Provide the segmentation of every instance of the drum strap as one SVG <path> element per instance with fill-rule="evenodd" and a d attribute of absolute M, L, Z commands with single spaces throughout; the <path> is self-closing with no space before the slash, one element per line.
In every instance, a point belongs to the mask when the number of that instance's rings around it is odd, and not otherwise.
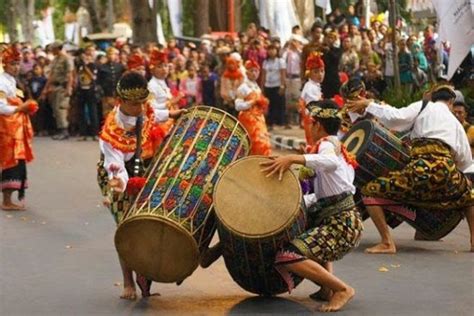
<path fill-rule="evenodd" d="M 427 105 L 428 105 L 429 101 L 428 99 L 422 99 L 422 105 L 420 110 L 417 115 L 413 124 L 410 129 L 414 129 L 413 128 L 415 124 L 415 122 L 419 115 L 423 112 Z"/>
<path fill-rule="evenodd" d="M 137 141 L 136 142 L 136 147 L 134 157 L 134 161 L 133 176 L 140 176 L 142 167 L 142 162 L 141 158 L 142 150 L 142 136 L 143 116 L 141 115 L 137 117 L 135 131 Z"/>

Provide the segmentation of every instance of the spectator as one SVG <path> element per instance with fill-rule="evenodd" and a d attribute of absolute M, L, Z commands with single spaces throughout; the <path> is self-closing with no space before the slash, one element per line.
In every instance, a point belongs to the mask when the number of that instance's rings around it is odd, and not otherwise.
<path fill-rule="evenodd" d="M 346 37 L 342 43 L 342 47 L 343 51 L 341 57 L 339 65 L 339 70 L 346 73 L 350 77 L 357 73 L 359 69 L 359 58 L 355 50 L 350 37 Z"/>
<path fill-rule="evenodd" d="M 401 40 L 398 42 L 399 50 L 398 56 L 399 62 L 399 67 L 400 79 L 402 86 L 405 86 L 411 93 L 412 89 L 413 78 L 412 75 L 413 61 L 411 53 L 407 49 L 405 40 Z"/>
<path fill-rule="evenodd" d="M 301 79 L 301 65 L 302 43 L 302 37 L 294 34 L 290 38 L 287 49 L 282 57 L 285 62 L 286 66 L 286 103 L 287 115 L 286 119 L 288 128 L 292 124 L 299 124 L 298 103 L 300 93 L 300 89 L 302 84 Z"/>
<path fill-rule="evenodd" d="M 338 72 L 339 68 L 339 63 L 341 58 L 342 50 L 338 47 L 334 46 L 338 39 L 338 33 L 332 32 L 326 36 L 324 45 L 322 50 L 323 54 L 323 59 L 325 66 L 325 74 L 324 79 L 322 83 L 322 91 L 324 98 L 333 98 L 339 91 L 341 85 Z"/>
<path fill-rule="evenodd" d="M 303 47 L 301 58 L 301 79 L 304 79 L 306 72 L 306 68 L 305 66 L 306 60 L 310 53 L 318 51 L 320 51 L 322 46 L 323 34 L 323 30 L 322 25 L 318 22 L 314 22 L 311 28 L 311 39 L 310 43 L 309 43 Z"/>
<path fill-rule="evenodd" d="M 427 87 L 428 79 L 428 78 L 427 74 L 423 71 L 419 65 L 419 61 L 416 57 L 413 61 L 412 77 L 413 81 L 413 92 L 422 91 Z"/>
<path fill-rule="evenodd" d="M 97 78 L 97 82 L 99 86 L 102 91 L 103 98 L 101 103 L 102 105 L 102 109 L 101 113 L 104 118 L 112 109 L 116 102 L 116 97 L 115 92 L 118 81 L 124 72 L 125 68 L 122 63 L 119 62 L 119 54 L 118 50 L 113 47 L 109 47 L 106 53 L 107 63 L 98 66 Z"/>
<path fill-rule="evenodd" d="M 361 49 L 359 55 L 359 61 L 360 71 L 363 72 L 367 70 L 368 68 L 368 64 L 373 63 L 379 70 L 381 67 L 381 60 L 378 54 L 372 50 L 372 48 L 371 44 L 369 40 L 365 40 L 362 44 Z"/>
<path fill-rule="evenodd" d="M 38 102 L 39 108 L 37 112 L 31 119 L 34 129 L 36 134 L 40 136 L 45 136 L 48 132 L 49 123 L 52 119 L 51 110 L 48 111 L 48 105 L 44 100 L 40 100 L 40 97 L 45 87 L 47 80 L 48 79 L 44 76 L 43 69 L 38 63 L 33 68 L 32 72 L 32 76 L 27 85 L 31 96 L 34 100 Z"/>
<path fill-rule="evenodd" d="M 428 73 L 429 67 L 427 59 L 422 49 L 420 44 L 415 42 L 411 46 L 411 50 L 414 61 L 415 59 L 418 63 L 418 67 L 426 73 Z M 408 40 L 407 43 L 408 45 Z"/>
<path fill-rule="evenodd" d="M 270 131 L 272 129 L 274 124 L 282 126 L 287 126 L 285 117 L 286 113 L 285 108 L 285 95 L 286 69 L 286 65 L 284 60 L 278 56 L 278 49 L 275 45 L 270 45 L 267 50 L 268 56 L 266 60 L 264 61 L 262 71 L 262 79 L 264 87 L 264 93 L 269 101 L 268 123 Z"/>
<path fill-rule="evenodd" d="M 211 71 L 209 64 L 203 64 L 201 67 L 201 72 L 202 92 L 203 104 L 210 106 L 216 106 L 216 90 L 218 78 L 217 74 Z"/>
<path fill-rule="evenodd" d="M 202 89 L 201 80 L 197 73 L 196 67 L 192 61 L 188 61 L 186 67 L 187 73 L 187 77 L 182 79 L 180 83 L 180 92 L 184 94 L 186 101 L 185 107 L 190 107 L 195 105 L 202 104 Z"/>

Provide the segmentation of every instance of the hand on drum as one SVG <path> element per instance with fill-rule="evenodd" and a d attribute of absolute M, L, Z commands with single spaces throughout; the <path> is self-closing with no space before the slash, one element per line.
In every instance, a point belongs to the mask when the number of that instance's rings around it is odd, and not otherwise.
<path fill-rule="evenodd" d="M 347 109 L 351 112 L 362 114 L 363 114 L 366 108 L 373 100 L 360 97 L 358 97 L 355 99 L 346 101 L 346 105 Z"/>
<path fill-rule="evenodd" d="M 301 163 L 300 160 L 302 159 L 304 165 L 304 157 L 300 155 L 288 155 L 286 156 L 274 157 L 269 157 L 270 161 L 260 163 L 261 166 L 264 167 L 261 171 L 266 174 L 266 177 L 269 177 L 273 175 L 278 174 L 278 178 L 281 182 L 284 172 L 291 168 L 292 163 Z"/>
<path fill-rule="evenodd" d="M 123 192 L 125 189 L 125 185 L 121 179 L 115 176 L 113 178 L 109 180 L 108 184 L 112 191 L 115 192 Z"/>
<path fill-rule="evenodd" d="M 170 118 L 177 118 L 183 114 L 183 113 L 187 113 L 189 111 L 186 109 L 181 109 L 177 110 L 170 110 L 169 113 Z"/>

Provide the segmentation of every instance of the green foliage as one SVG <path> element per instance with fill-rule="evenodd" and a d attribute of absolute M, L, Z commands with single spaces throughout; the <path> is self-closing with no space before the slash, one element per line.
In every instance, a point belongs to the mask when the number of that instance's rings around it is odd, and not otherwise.
<path fill-rule="evenodd" d="M 250 0 L 242 0 L 241 18 L 242 20 L 242 30 L 238 30 L 241 31 L 245 31 L 248 24 L 258 22 L 259 18 L 258 17 L 258 12 L 255 6 L 254 1 Z"/>
<path fill-rule="evenodd" d="M 421 100 L 424 92 L 430 89 L 430 86 L 426 86 L 425 90 L 421 90 L 414 93 L 411 93 L 406 87 L 402 87 L 401 92 L 397 93 L 395 89 L 391 87 L 387 88 L 383 95 L 382 100 L 388 104 L 395 107 L 400 108 L 407 106 L 414 102 Z"/>
<path fill-rule="evenodd" d="M 182 23 L 183 21 L 183 35 L 186 36 L 194 36 L 194 17 L 196 1 L 194 0 L 188 0 L 182 2 L 183 10 Z"/>

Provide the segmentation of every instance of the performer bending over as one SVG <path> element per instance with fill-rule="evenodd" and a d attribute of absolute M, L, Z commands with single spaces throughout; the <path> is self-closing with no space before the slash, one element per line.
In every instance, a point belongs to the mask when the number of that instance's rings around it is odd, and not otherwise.
<path fill-rule="evenodd" d="M 312 169 L 315 173 L 314 182 L 314 194 L 303 196 L 308 209 L 308 217 L 309 229 L 277 253 L 275 263 L 277 269 L 287 283 L 290 291 L 294 285 L 293 278 L 295 274 L 308 279 L 321 286 L 321 290 L 314 296 L 330 301 L 319 309 L 325 312 L 340 310 L 355 294 L 355 290 L 333 274 L 332 262 L 341 258 L 358 245 L 363 228 L 362 221 L 354 203 L 353 196 L 355 189 L 353 182 L 355 174 L 354 169 L 356 162 L 336 136 L 339 130 L 341 122 L 338 113 L 338 106 L 332 100 L 325 100 L 310 103 L 308 107 L 313 121 L 312 128 L 312 136 L 316 143 L 311 149 L 309 154 L 272 157 L 270 161 L 262 163 L 263 169 L 267 176 L 278 175 L 280 180 L 285 172 L 294 164 L 300 164 Z"/>
<path fill-rule="evenodd" d="M 348 101 L 348 108 L 352 111 L 362 113 L 369 113 L 376 117 L 385 126 L 396 131 L 411 130 L 412 147 L 410 155 L 411 159 L 405 168 L 399 171 L 392 172 L 386 177 L 380 177 L 368 183 L 362 188 L 362 192 L 366 197 L 364 201 L 368 211 L 381 236 L 381 242 L 375 246 L 366 250 L 369 253 L 396 253 L 396 247 L 387 225 L 383 211 L 380 205 L 389 203 L 413 205 L 441 211 L 445 209 L 463 209 L 470 229 L 471 245 L 471 251 L 474 251 L 473 229 L 474 215 L 474 201 L 471 191 L 472 183 L 462 174 L 472 172 L 472 159 L 470 145 L 462 125 L 451 112 L 456 95 L 453 89 L 448 86 L 439 86 L 431 92 L 431 102 L 416 102 L 404 108 L 399 109 L 386 105 L 380 105 L 369 99 L 362 98 L 352 101 Z"/>
<path fill-rule="evenodd" d="M 177 117 L 185 110 L 154 110 L 150 103 L 146 101 L 149 95 L 146 79 L 140 74 L 134 71 L 125 73 L 119 81 L 117 87 L 118 105 L 108 114 L 101 132 L 99 143 L 102 155 L 98 165 L 98 180 L 104 199 L 104 204 L 108 206 L 117 224 L 121 221 L 124 212 L 129 208 L 134 196 L 144 184 L 144 179 L 139 177 L 150 162 L 154 153 L 152 128 L 155 123 L 165 121 L 172 117 Z M 124 288 L 121 298 L 131 300 L 136 299 L 136 291 L 133 279 L 133 271 L 126 266 L 123 260 L 119 257 L 124 279 Z M 141 289 L 143 297 L 150 296 L 151 281 L 147 280 L 142 276 L 137 275 L 137 282 Z"/>

